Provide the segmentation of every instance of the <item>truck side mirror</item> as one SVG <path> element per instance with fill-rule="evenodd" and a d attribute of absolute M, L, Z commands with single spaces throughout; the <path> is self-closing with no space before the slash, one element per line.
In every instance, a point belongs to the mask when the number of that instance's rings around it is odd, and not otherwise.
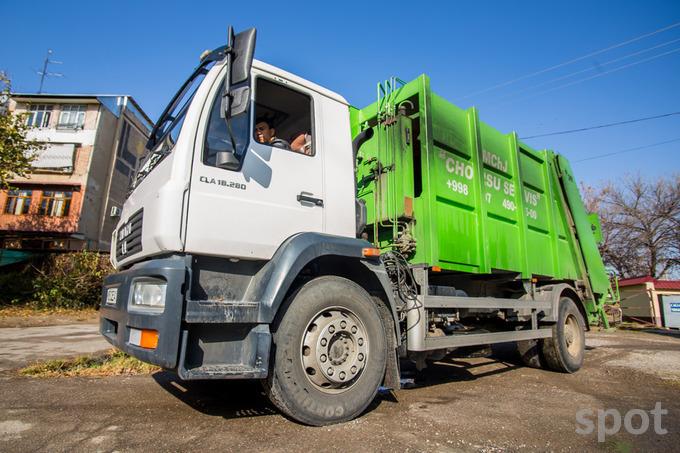
<path fill-rule="evenodd" d="M 235 36 L 232 44 L 233 50 L 232 55 L 231 84 L 236 85 L 249 79 L 255 47 L 256 37 L 256 28 L 250 28 L 240 33 Z"/>
<path fill-rule="evenodd" d="M 231 50 L 227 56 L 228 72 L 225 81 L 223 100 L 223 110 L 225 118 L 230 118 L 246 111 L 250 92 L 247 84 L 239 86 L 239 85 L 249 81 L 255 47 L 256 37 L 256 28 L 251 28 L 233 36 L 233 29 L 229 26 L 229 46 Z"/>
<path fill-rule="evenodd" d="M 250 87 L 247 85 L 236 88 L 231 91 L 231 97 L 229 117 L 234 117 L 246 112 L 248 108 L 250 100 Z"/>
<path fill-rule="evenodd" d="M 250 91 L 249 84 L 256 39 L 256 30 L 251 28 L 234 36 L 233 29 L 230 25 L 228 32 L 228 41 L 226 57 L 227 72 L 223 87 L 221 107 L 221 116 L 225 119 L 232 147 L 231 151 L 222 151 L 217 153 L 215 165 L 220 168 L 234 170 L 238 169 L 241 161 L 237 155 L 237 143 L 232 131 L 231 118 L 247 113 L 250 102 Z"/>
<path fill-rule="evenodd" d="M 240 162 L 237 156 L 233 152 L 225 151 L 221 151 L 216 153 L 216 167 L 223 169 L 233 170 L 237 170 L 240 166 Z"/>

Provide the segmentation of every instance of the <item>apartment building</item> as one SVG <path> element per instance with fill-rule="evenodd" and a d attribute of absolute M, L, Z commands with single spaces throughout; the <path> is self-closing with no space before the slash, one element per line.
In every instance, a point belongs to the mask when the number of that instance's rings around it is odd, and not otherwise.
<path fill-rule="evenodd" d="M 120 95 L 22 94 L 12 94 L 7 106 L 10 111 L 24 115 L 26 123 L 32 128 L 26 137 L 44 143 L 45 147 L 33 162 L 30 175 L 12 180 L 13 191 L 0 191 L 0 249 L 43 250 L 108 250 L 112 231 L 117 221 L 114 215 L 124 202 L 129 185 L 141 158 L 152 126 L 151 121 L 132 97 Z"/>

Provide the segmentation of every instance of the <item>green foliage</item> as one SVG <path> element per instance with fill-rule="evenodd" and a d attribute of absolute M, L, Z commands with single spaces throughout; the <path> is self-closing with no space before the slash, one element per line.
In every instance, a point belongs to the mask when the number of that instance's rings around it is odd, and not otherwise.
<path fill-rule="evenodd" d="M 72 309 L 97 308 L 100 302 L 102 282 L 105 276 L 113 272 L 108 260 L 108 255 L 84 251 L 45 255 L 27 264 L 16 265 L 0 273 L 0 305 L 24 306 L 39 309 Z"/>
<path fill-rule="evenodd" d="M 14 177 L 24 177 L 30 171 L 32 162 L 37 155 L 37 152 L 45 146 L 34 140 L 26 140 L 26 134 L 29 129 L 22 116 L 7 111 L 0 114 L 0 189 L 11 189 L 9 181 Z M 9 95 L 10 91 L 10 82 L 4 73 L 0 72 L 0 95 Z"/>
<path fill-rule="evenodd" d="M 102 281 L 104 277 L 113 271 L 108 261 L 108 256 L 94 252 L 83 251 L 74 253 L 54 254 L 47 257 L 38 271 L 38 274 L 33 283 L 34 292 L 32 296 L 31 305 L 41 309 L 52 308 L 63 308 L 78 309 L 98 306 L 100 302 Z"/>

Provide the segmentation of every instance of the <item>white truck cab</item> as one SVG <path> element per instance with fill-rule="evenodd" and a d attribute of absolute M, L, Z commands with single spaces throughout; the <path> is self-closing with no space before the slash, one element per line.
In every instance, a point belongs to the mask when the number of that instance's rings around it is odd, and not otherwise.
<path fill-rule="evenodd" d="M 370 242 L 356 238 L 363 217 L 355 195 L 354 158 L 348 103 L 342 96 L 292 74 L 252 58 L 256 31 L 252 29 L 230 38 L 230 44 L 208 54 L 168 105 L 151 133 L 147 155 L 135 178 L 112 239 L 111 260 L 118 272 L 104 280 L 100 332 L 115 346 L 142 360 L 176 371 L 182 379 L 262 379 L 274 402 L 286 413 L 308 424 L 325 424 L 354 418 L 370 403 L 385 378 L 387 344 L 396 349 L 396 313 L 392 304 L 379 310 L 366 288 L 391 301 L 390 283 Z M 277 342 L 271 326 L 290 326 L 296 336 L 309 331 L 311 336 L 288 343 L 298 350 L 300 341 L 320 346 L 314 358 L 316 364 L 297 362 L 296 371 L 327 402 L 312 406 L 282 387 L 271 370 L 271 346 Z M 316 311 L 297 319 L 303 311 L 284 309 L 294 292 L 299 303 Z M 352 274 L 364 282 L 364 288 L 346 277 Z M 391 373 L 391 386 L 398 386 L 397 371 Z M 333 365 L 320 369 L 319 357 Z M 287 321 L 281 318 L 283 312 L 296 313 Z M 386 315 L 392 333 L 385 335 Z M 340 336 L 328 333 L 336 328 L 343 332 Z M 327 299 L 334 293 L 342 293 L 342 298 Z M 256 135 L 257 124 L 267 135 Z M 300 302 L 311 297 L 315 303 Z"/>
<path fill-rule="evenodd" d="M 112 255 L 113 265 L 119 267 L 146 257 L 172 252 L 178 252 L 244 259 L 270 259 L 285 239 L 298 232 L 315 232 L 355 238 L 353 164 L 347 100 L 331 91 L 265 63 L 253 61 L 249 101 L 252 107 L 233 122 L 233 131 L 243 160 L 237 168 L 221 168 L 216 165 L 216 154 L 231 143 L 221 109 L 226 63 L 203 64 L 207 72 L 193 80 L 183 98 L 175 108 L 175 117 L 162 133 L 155 152 L 161 153 L 148 159 L 134 190 L 125 203 L 121 217 L 123 225 L 139 211 L 143 211 L 144 227 L 141 237 L 113 237 L 116 253 Z M 308 152 L 280 148 L 257 142 L 252 133 L 256 118 L 265 115 L 275 119 L 277 132 L 289 140 L 296 134 L 307 134 Z"/>

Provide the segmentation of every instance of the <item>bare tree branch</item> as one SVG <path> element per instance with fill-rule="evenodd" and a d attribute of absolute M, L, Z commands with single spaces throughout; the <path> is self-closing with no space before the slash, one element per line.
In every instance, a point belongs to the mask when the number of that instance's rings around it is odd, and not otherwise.
<path fill-rule="evenodd" d="M 600 245 L 600 250 L 606 265 L 623 278 L 649 275 L 656 278 L 679 274 L 680 270 L 680 175 L 674 175 L 667 179 L 662 178 L 655 181 L 645 181 L 640 176 L 623 178 L 618 184 L 610 183 L 599 189 L 591 187 L 582 187 L 582 193 L 588 210 L 599 214 L 602 226 L 603 241 Z"/>

